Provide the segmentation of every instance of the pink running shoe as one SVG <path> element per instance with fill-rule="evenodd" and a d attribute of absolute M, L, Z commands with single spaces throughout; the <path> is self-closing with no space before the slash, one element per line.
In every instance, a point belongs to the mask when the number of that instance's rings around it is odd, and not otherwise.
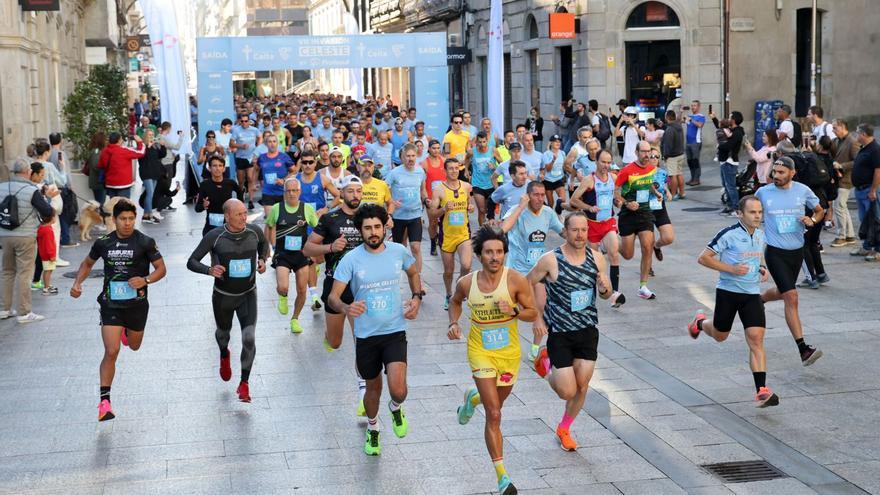
<path fill-rule="evenodd" d="M 544 378 L 549 373 L 550 369 L 548 365 L 549 361 L 548 353 L 546 347 L 542 347 L 539 352 L 534 361 L 534 368 L 536 372 L 540 377 Z"/>
<path fill-rule="evenodd" d="M 706 319 L 706 315 L 701 311 L 697 311 L 692 321 L 688 324 L 687 328 L 690 335 L 692 339 L 697 339 L 699 335 L 700 331 L 698 324 L 698 322 Z"/>
<path fill-rule="evenodd" d="M 779 400 L 778 396 L 774 393 L 767 387 L 761 387 L 757 393 L 755 399 L 757 403 L 756 407 L 761 408 L 772 406 L 775 406 L 779 404 Z"/>
<path fill-rule="evenodd" d="M 111 420 L 115 418 L 115 416 L 112 410 L 111 404 L 109 400 L 104 399 L 100 402 L 98 407 L 99 413 L 99 421 L 104 421 Z"/>
<path fill-rule="evenodd" d="M 123 332 L 121 333 L 120 340 L 122 345 L 126 347 L 130 346 L 129 345 L 127 333 L 127 329 L 123 329 Z"/>

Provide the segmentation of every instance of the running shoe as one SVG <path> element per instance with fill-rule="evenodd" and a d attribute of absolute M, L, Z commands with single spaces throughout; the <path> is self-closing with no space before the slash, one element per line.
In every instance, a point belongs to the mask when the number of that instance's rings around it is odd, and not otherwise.
<path fill-rule="evenodd" d="M 159 221 L 164 220 L 164 216 L 159 213 L 161 212 L 157 211 L 154 211 L 152 214 L 153 218 L 154 218 Z"/>
<path fill-rule="evenodd" d="M 612 295 L 611 299 L 612 303 L 612 308 L 618 308 L 626 303 L 626 298 L 624 294 L 616 290 Z"/>
<path fill-rule="evenodd" d="M 549 360 L 548 353 L 546 347 L 542 347 L 534 361 L 534 368 L 536 372 L 540 377 L 544 378 L 550 371 L 548 364 Z"/>
<path fill-rule="evenodd" d="M 664 257 L 661 248 L 655 245 L 653 249 L 655 256 L 656 257 L 658 261 L 662 262 Z"/>
<path fill-rule="evenodd" d="M 127 333 L 127 329 L 123 329 L 120 336 L 120 341 L 123 346 L 128 347 L 129 345 L 128 337 Z"/>
<path fill-rule="evenodd" d="M 797 284 L 797 287 L 804 288 L 809 288 L 815 290 L 819 289 L 820 285 L 818 281 L 810 279 L 804 278 L 801 282 Z"/>
<path fill-rule="evenodd" d="M 312 298 L 312 302 L 311 307 L 312 311 L 317 311 L 321 309 L 322 307 L 318 296 L 313 294 Z"/>
<path fill-rule="evenodd" d="M 295 318 L 290 320 L 290 327 L 291 333 L 296 334 L 302 333 L 303 329 L 297 319 L 296 320 Z"/>
<path fill-rule="evenodd" d="M 255 208 L 253 201 L 249 201 L 248 204 L 248 210 L 254 210 Z"/>
<path fill-rule="evenodd" d="M 37 322 L 45 319 L 45 316 L 31 312 L 26 315 L 17 317 L 17 322 L 23 324 Z"/>
<path fill-rule="evenodd" d="M 391 410 L 392 422 L 392 428 L 395 434 L 399 438 L 405 437 L 408 431 L 408 423 L 405 415 L 401 407 L 396 411 Z M 390 401 L 389 403 L 389 411 L 390 409 Z"/>
<path fill-rule="evenodd" d="M 361 399 L 358 404 L 358 406 L 356 412 L 356 416 L 360 417 L 364 417 L 366 416 L 365 407 L 363 399 Z"/>
<path fill-rule="evenodd" d="M 578 446 L 577 442 L 571 437 L 570 430 L 566 428 L 557 427 L 556 434 L 560 441 L 561 448 L 566 451 L 573 451 L 577 450 Z"/>
<path fill-rule="evenodd" d="M 59 293 L 57 288 L 55 287 L 50 286 L 46 287 L 41 290 L 41 294 L 44 296 L 49 296 L 56 295 Z"/>
<path fill-rule="evenodd" d="M 249 385 L 247 382 L 241 381 L 237 389 L 238 396 L 240 401 L 250 403 L 251 401 L 251 397 L 249 393 Z"/>
<path fill-rule="evenodd" d="M 219 372 L 220 376 L 223 381 L 230 381 L 232 373 L 230 359 L 231 354 L 229 352 L 227 347 L 227 355 L 225 358 L 221 356 L 220 361 L 220 365 Z"/>
<path fill-rule="evenodd" d="M 44 285 L 42 281 L 38 281 L 31 284 L 31 290 L 40 290 L 44 288 Z"/>
<path fill-rule="evenodd" d="M 328 339 L 324 338 L 323 343 L 324 348 L 326 352 L 331 353 L 335 351 L 335 350 L 330 344 L 327 340 Z"/>
<path fill-rule="evenodd" d="M 498 490 L 501 495 L 516 495 L 518 492 L 516 488 L 513 484 L 508 475 L 504 474 L 498 482 Z"/>
<path fill-rule="evenodd" d="M 697 323 L 706 319 L 706 315 L 700 310 L 696 312 L 694 317 L 687 327 L 689 333 L 692 339 L 697 339 L 701 331 Z"/>
<path fill-rule="evenodd" d="M 366 438 L 364 447 L 364 451 L 367 455 L 374 456 L 378 456 L 381 452 L 381 448 L 379 440 L 379 431 L 375 430 L 366 430 Z"/>
<path fill-rule="evenodd" d="M 651 300 L 656 299 L 656 295 L 649 289 L 648 290 L 647 286 L 641 286 L 638 292 L 639 297 L 640 297 L 647 300 Z"/>
<path fill-rule="evenodd" d="M 457 409 L 458 420 L 459 424 L 463 425 L 467 424 L 475 412 L 475 408 L 471 402 L 472 398 L 478 394 L 478 392 L 475 388 L 471 388 L 465 392 L 463 405 L 459 406 Z"/>
<path fill-rule="evenodd" d="M 448 312 L 449 306 L 450 296 L 446 294 L 445 299 L 444 306 L 444 310 L 447 310 Z"/>
<path fill-rule="evenodd" d="M 757 403 L 756 407 L 761 408 L 772 406 L 775 406 L 779 404 L 779 400 L 778 396 L 774 393 L 767 387 L 761 387 L 757 393 L 755 399 Z"/>
<path fill-rule="evenodd" d="M 279 296 L 279 298 L 277 308 L 280 314 L 285 315 L 288 313 L 288 297 L 286 296 Z"/>
<path fill-rule="evenodd" d="M 864 249 L 860 247 L 850 252 L 851 257 L 852 256 L 867 256 L 869 253 L 869 251 Z"/>
<path fill-rule="evenodd" d="M 824 285 L 828 283 L 830 283 L 831 280 L 829 276 L 825 273 L 821 274 L 819 274 L 816 279 L 820 284 Z"/>
<path fill-rule="evenodd" d="M 112 410 L 111 404 L 109 400 L 105 399 L 100 401 L 98 408 L 99 412 L 98 418 L 99 422 L 104 421 L 111 420 L 115 418 L 115 416 Z"/>
<path fill-rule="evenodd" d="M 653 268 L 650 268 L 649 271 L 649 275 L 650 277 L 654 277 L 655 275 Z"/>
<path fill-rule="evenodd" d="M 801 357 L 803 366 L 809 366 L 816 362 L 823 354 L 821 350 L 819 350 L 813 346 L 807 345 L 805 351 L 801 353 Z"/>

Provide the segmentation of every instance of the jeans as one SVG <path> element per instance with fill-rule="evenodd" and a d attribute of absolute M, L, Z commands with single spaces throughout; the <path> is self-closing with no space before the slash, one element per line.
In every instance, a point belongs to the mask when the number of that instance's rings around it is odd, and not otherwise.
<path fill-rule="evenodd" d="M 534 142 L 534 149 L 539 152 L 543 153 L 544 149 L 543 148 L 543 141 L 541 140 L 537 140 L 535 141 Z"/>
<path fill-rule="evenodd" d="M 864 189 L 855 189 L 855 196 L 858 206 L 858 211 L 860 223 L 864 223 L 868 216 L 869 212 L 871 212 L 878 218 L 880 218 L 880 200 L 871 201 L 868 196 L 871 187 L 865 187 Z M 873 250 L 877 247 L 870 244 L 868 240 L 863 241 L 863 248 L 868 251 Z"/>
<path fill-rule="evenodd" d="M 152 206 L 157 180 L 153 179 L 144 179 L 143 184 L 145 193 L 144 206 L 144 215 L 150 215 L 152 212 Z"/>
<path fill-rule="evenodd" d="M 720 170 L 723 187 L 727 195 L 727 206 L 730 208 L 735 210 L 738 206 L 739 198 L 738 190 L 736 184 L 736 178 L 738 166 L 725 162 L 720 165 Z"/>
<path fill-rule="evenodd" d="M 71 244 L 70 233 L 69 235 L 70 224 L 63 215 L 59 215 L 60 227 L 60 245 L 67 245 Z"/>
<path fill-rule="evenodd" d="M 685 151 L 686 151 L 687 162 L 691 173 L 691 181 L 699 181 L 701 176 L 700 156 L 701 148 L 701 143 L 691 143 L 686 145 Z"/>
<path fill-rule="evenodd" d="M 103 186 L 99 186 L 98 188 L 92 189 L 94 196 L 95 200 L 99 203 L 101 210 L 102 208 L 107 196 L 107 192 Z"/>
<path fill-rule="evenodd" d="M 119 197 L 124 197 L 130 199 L 131 187 L 125 188 L 106 188 L 106 194 L 108 198 Z"/>
<path fill-rule="evenodd" d="M 848 199 L 852 189 L 838 188 L 838 195 L 833 204 L 833 208 L 834 220 L 838 228 L 838 232 L 837 237 L 842 239 L 847 238 L 855 238 L 856 234 L 854 230 L 853 221 L 847 205 Z"/>

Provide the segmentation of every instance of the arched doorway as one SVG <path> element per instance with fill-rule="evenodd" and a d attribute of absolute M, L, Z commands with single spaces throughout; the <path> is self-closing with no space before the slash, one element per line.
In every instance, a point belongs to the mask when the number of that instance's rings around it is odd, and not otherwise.
<path fill-rule="evenodd" d="M 677 13 L 668 5 L 659 1 L 646 1 L 636 6 L 629 14 L 626 24 L 626 69 L 628 101 L 640 110 L 640 120 L 662 116 L 670 102 L 681 96 L 681 49 L 679 32 L 680 22 Z"/>

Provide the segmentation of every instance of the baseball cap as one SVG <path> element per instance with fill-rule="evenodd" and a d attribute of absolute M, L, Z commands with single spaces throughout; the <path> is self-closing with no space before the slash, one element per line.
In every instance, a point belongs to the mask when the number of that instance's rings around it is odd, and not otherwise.
<path fill-rule="evenodd" d="M 360 158 L 360 162 L 363 163 L 365 162 L 374 163 L 373 159 L 368 155 L 364 155 Z"/>
<path fill-rule="evenodd" d="M 561 137 L 557 134 L 553 134 L 549 139 L 549 141 L 561 141 Z"/>
<path fill-rule="evenodd" d="M 791 158 L 786 156 L 782 156 L 775 160 L 774 165 L 777 164 L 784 166 L 791 170 L 795 170 L 796 166 L 794 162 Z"/>
<path fill-rule="evenodd" d="M 618 99 L 617 105 L 626 105 L 629 103 L 624 99 L 620 99 L 619 101 Z"/>
<path fill-rule="evenodd" d="M 522 150 L 522 146 L 519 143 L 515 142 L 508 147 L 509 151 L 520 150 Z"/>
<path fill-rule="evenodd" d="M 344 177 L 341 181 L 340 186 L 341 184 L 340 190 L 343 190 L 350 186 L 358 186 L 362 187 L 363 185 L 362 181 L 355 175 L 349 175 Z"/>
<path fill-rule="evenodd" d="M 624 109 L 623 113 L 626 114 L 638 115 L 638 112 L 635 106 L 629 106 Z"/>
<path fill-rule="evenodd" d="M 352 153 L 361 152 L 366 152 L 366 148 L 362 145 L 356 145 L 351 148 L 352 152 Z"/>
<path fill-rule="evenodd" d="M 337 146 L 331 146 L 329 150 L 329 154 L 338 153 L 342 155 L 344 155 L 341 148 Z"/>

